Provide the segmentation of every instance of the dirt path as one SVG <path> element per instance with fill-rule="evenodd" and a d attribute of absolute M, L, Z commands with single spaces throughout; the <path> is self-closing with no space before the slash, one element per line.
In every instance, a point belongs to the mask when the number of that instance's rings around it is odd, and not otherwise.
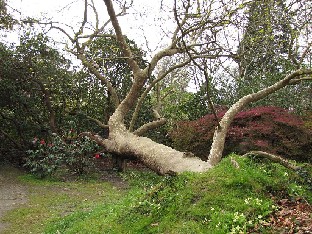
<path fill-rule="evenodd" d="M 29 193 L 29 186 L 25 185 L 18 181 L 18 177 L 24 173 L 22 170 L 19 170 L 12 166 L 4 165 L 0 165 L 0 234 L 9 226 L 9 223 L 5 223 L 3 219 L 4 214 L 8 211 L 18 207 L 20 205 L 24 204 L 28 201 L 27 197 Z M 123 180 L 117 173 L 109 169 L 111 166 L 109 163 L 103 160 L 103 165 L 99 164 L 99 171 L 101 171 L 100 178 L 103 182 L 109 182 L 115 187 L 119 189 L 128 189 L 128 183 Z"/>
<path fill-rule="evenodd" d="M 4 166 L 0 165 L 0 233 L 9 225 L 7 224 L 2 222 L 2 218 L 5 213 L 6 212 L 17 207 L 18 205 L 26 203 L 27 199 L 27 188 L 17 181 L 17 177 L 23 173 L 17 169 L 14 168 L 9 166 Z"/>

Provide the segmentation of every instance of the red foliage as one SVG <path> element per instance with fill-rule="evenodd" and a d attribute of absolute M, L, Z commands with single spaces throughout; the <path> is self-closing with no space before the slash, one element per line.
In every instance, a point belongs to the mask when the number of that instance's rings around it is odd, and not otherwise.
<path fill-rule="evenodd" d="M 224 155 L 231 152 L 242 153 L 252 150 L 261 150 L 280 155 L 289 158 L 306 161 L 310 161 L 312 153 L 312 144 L 311 129 L 304 128 L 304 121 L 299 117 L 292 114 L 287 110 L 277 107 L 258 107 L 237 113 L 228 132 L 226 141 Z M 175 147 L 181 150 L 190 151 L 204 158 L 208 156 L 213 136 L 214 130 L 217 124 L 214 115 L 207 115 L 195 121 L 189 121 L 179 122 L 176 129 L 170 133 Z M 225 113 L 225 110 L 217 114 L 220 120 Z"/>

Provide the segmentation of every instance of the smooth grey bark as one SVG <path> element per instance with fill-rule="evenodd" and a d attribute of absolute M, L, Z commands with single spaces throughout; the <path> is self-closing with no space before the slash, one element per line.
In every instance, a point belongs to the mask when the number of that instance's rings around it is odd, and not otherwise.
<path fill-rule="evenodd" d="M 246 106 L 251 103 L 259 100 L 273 93 L 286 86 L 300 81 L 306 79 L 302 76 L 311 76 L 312 70 L 308 69 L 299 69 L 288 75 L 283 79 L 270 86 L 259 91 L 245 96 L 240 99 L 234 104 L 230 108 L 223 117 L 220 122 L 220 127 L 217 127 L 214 133 L 213 141 L 208 159 L 208 161 L 214 166 L 221 160 L 225 142 L 226 135 L 229 127 L 233 120 L 236 114 L 240 112 Z"/>

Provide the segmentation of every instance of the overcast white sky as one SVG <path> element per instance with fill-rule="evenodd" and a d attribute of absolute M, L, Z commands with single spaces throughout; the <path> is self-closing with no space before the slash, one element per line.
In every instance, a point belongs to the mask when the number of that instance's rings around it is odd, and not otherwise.
<path fill-rule="evenodd" d="M 161 4 L 166 4 L 170 7 L 166 9 L 172 9 L 172 0 L 133 0 L 134 4 L 132 8 L 128 11 L 126 16 L 120 17 L 119 20 L 123 33 L 136 42 L 139 47 L 147 52 L 147 60 L 160 49 L 167 46 L 169 42 L 168 32 L 173 32 L 176 26 L 173 17 L 173 13 L 169 10 L 165 12 L 161 9 Z M 8 0 L 8 5 L 17 10 L 15 14 L 19 19 L 24 19 L 27 17 L 32 17 L 44 21 L 44 19 L 49 19 L 53 21 L 62 22 L 71 25 L 77 25 L 76 29 L 78 29 L 83 18 L 84 8 L 84 0 Z M 98 13 L 100 16 L 103 24 L 108 18 L 103 0 L 94 0 Z M 55 30 L 48 34 L 58 41 L 64 42 L 64 35 Z M 7 40 L 18 42 L 16 34 L 15 37 L 11 36 L 7 36 Z M 194 84 L 190 84 L 190 92 L 195 88 Z M 76 65 L 75 58 L 70 57 Z M 60 45 L 60 49 L 65 47 L 65 45 Z M 119 10 L 117 7 L 115 9 L 118 14 Z"/>
<path fill-rule="evenodd" d="M 168 42 L 164 37 L 164 31 L 173 26 L 172 21 L 173 23 L 173 19 L 167 18 L 161 20 L 162 17 L 169 13 L 167 13 L 160 11 L 160 2 L 172 4 L 170 0 L 155 0 L 151 1 L 141 0 L 134 0 L 133 8 L 129 9 L 129 15 L 119 18 L 123 32 L 131 39 L 135 40 L 137 44 L 145 50 L 149 49 L 153 51 L 157 49 L 158 46 L 163 46 Z M 46 18 L 72 25 L 77 25 L 77 23 L 82 21 L 84 9 L 84 0 L 8 0 L 8 5 L 17 10 L 15 15 L 20 18 L 30 17 L 42 19 Z M 107 15 L 105 5 L 103 0 L 94 0 L 103 23 L 107 20 Z M 58 32 L 49 33 L 58 39 Z M 147 49 L 145 42 L 149 42 Z M 11 36 L 8 40 L 12 40 Z M 119 12 L 116 7 L 116 12 Z M 142 30 L 144 25 L 144 31 Z"/>

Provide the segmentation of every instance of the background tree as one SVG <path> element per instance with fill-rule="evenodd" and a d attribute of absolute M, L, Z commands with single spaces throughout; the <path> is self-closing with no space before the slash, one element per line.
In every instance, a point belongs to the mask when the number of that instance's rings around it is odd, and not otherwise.
<path fill-rule="evenodd" d="M 58 120 L 60 116 L 61 108 L 57 103 L 57 99 L 63 99 L 61 94 L 66 94 L 65 89 L 68 89 L 68 85 L 71 81 L 70 74 L 67 70 L 67 62 L 58 52 L 47 45 L 48 39 L 39 34 L 35 37 L 27 32 L 21 39 L 21 45 L 15 48 L 8 48 L 2 43 L 0 85 L 2 98 L 0 111 L 1 115 L 2 135 L 3 141 L 1 141 L 2 149 L 9 152 L 1 154 L 8 158 L 13 155 L 9 153 L 11 151 L 21 151 L 13 157 L 18 161 L 22 159 L 24 150 L 29 148 L 34 137 L 47 137 L 50 132 L 58 132 Z M 68 81 L 60 83 L 60 79 Z"/>
<path fill-rule="evenodd" d="M 5 0 L 0 0 L 0 30 L 7 29 L 12 29 L 14 24 L 18 23 L 17 22 L 17 20 L 13 18 L 13 17 L 9 12 L 8 14 L 7 5 L 7 1 Z"/>
<path fill-rule="evenodd" d="M 303 40 L 298 36 L 303 34 L 306 40 L 311 40 L 308 25 L 312 17 L 307 15 L 311 8 L 311 4 L 300 1 L 292 1 L 290 5 L 283 1 L 277 1 L 273 0 L 259 1 L 255 0 L 248 4 L 247 24 L 243 32 L 243 36 L 239 44 L 238 51 L 238 57 L 239 73 L 235 75 L 235 88 L 237 93 L 237 97 L 241 97 L 251 92 L 254 92 L 279 80 L 280 74 L 285 75 L 297 67 L 298 61 L 303 50 L 309 48 L 298 48 L 298 40 Z M 299 113 L 312 108 L 311 97 L 311 84 L 307 83 L 302 83 L 297 86 L 290 86 L 272 95 L 268 98 L 262 100 L 257 103 L 259 105 L 269 105 L 292 109 Z M 291 97 L 284 99 L 290 93 L 292 93 Z M 296 19 L 303 19 L 299 21 Z"/>
<path fill-rule="evenodd" d="M 71 63 L 54 48 L 54 42 L 42 34 L 26 32 L 21 38 L 20 46 L 9 48 L 2 43 L 1 64 L 1 79 L 0 83 L 1 93 L 1 136 L 3 140 L 0 145 L 3 157 L 11 161 L 21 162 L 25 156 L 26 149 L 32 148 L 31 142 L 36 138 L 49 140 L 52 132 L 56 133 L 64 139 L 75 136 L 80 132 L 88 130 L 100 134 L 104 137 L 108 135 L 105 125 L 109 116 L 112 107 L 107 90 L 98 79 L 82 70 L 70 69 Z M 121 83 L 120 78 L 124 76 L 131 80 L 131 75 L 126 63 L 121 57 L 117 62 L 116 57 L 112 58 L 109 53 L 111 49 L 120 50 L 114 41 L 107 40 L 100 49 L 98 41 L 92 46 L 88 56 L 98 56 L 101 51 L 106 51 L 105 57 L 100 57 L 97 61 L 101 61 L 107 75 L 120 86 L 121 98 L 128 88 L 127 82 Z M 115 67 L 108 65 L 113 59 Z M 151 118 L 147 114 L 145 118 Z"/>

